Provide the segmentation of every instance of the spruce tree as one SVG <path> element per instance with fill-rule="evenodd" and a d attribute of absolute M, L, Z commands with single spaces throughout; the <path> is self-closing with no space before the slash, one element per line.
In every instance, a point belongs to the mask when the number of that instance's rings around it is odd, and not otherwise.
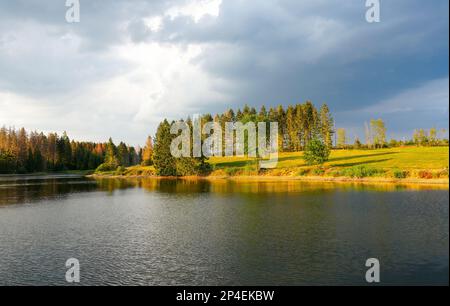
<path fill-rule="evenodd" d="M 153 158 L 153 162 L 156 170 L 157 175 L 166 176 L 177 176 L 176 165 L 176 159 L 172 155 L 170 149 L 171 142 L 174 136 L 170 132 L 170 126 L 169 122 L 165 119 L 158 127 L 156 134 L 154 146 Z"/>

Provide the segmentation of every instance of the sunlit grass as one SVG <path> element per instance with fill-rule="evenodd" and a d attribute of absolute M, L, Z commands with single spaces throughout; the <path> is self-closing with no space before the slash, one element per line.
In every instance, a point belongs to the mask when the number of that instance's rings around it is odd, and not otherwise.
<path fill-rule="evenodd" d="M 401 168 L 402 169 L 425 169 L 429 170 L 446 168 L 449 164 L 449 147 L 405 147 L 403 148 L 382 149 L 374 150 L 333 150 L 330 156 L 330 160 L 323 165 L 327 167 L 335 167 L 340 168 L 361 165 L 369 165 L 376 167 L 387 169 Z M 251 159 L 244 157 L 213 157 L 208 161 L 218 169 L 226 167 L 244 167 Z M 279 156 L 278 168 L 301 167 L 307 166 L 302 158 L 303 152 L 295 152 L 291 153 L 280 153 Z"/>
<path fill-rule="evenodd" d="M 372 150 L 333 150 L 328 161 L 323 166 L 329 174 L 333 171 L 345 170 L 350 168 L 355 169 L 362 167 L 379 170 L 378 172 L 386 171 L 386 177 L 399 170 L 412 172 L 410 176 L 418 176 L 412 173 L 422 170 L 431 171 L 440 171 L 449 167 L 449 147 L 404 147 L 402 148 L 395 148 Z M 303 152 L 295 152 L 291 153 L 280 153 L 277 168 L 266 172 L 270 175 L 306 175 L 316 167 L 307 166 L 302 158 Z M 244 157 L 214 157 L 209 160 L 218 175 L 222 172 L 230 172 L 229 168 L 234 168 L 233 172 L 238 173 L 247 166 L 252 163 L 252 159 Z"/>
<path fill-rule="evenodd" d="M 213 170 L 209 175 L 214 176 L 293 176 L 297 177 L 302 176 L 347 177 L 353 178 L 378 177 L 400 179 L 400 178 L 439 179 L 448 179 L 449 147 L 404 147 L 398 148 L 371 150 L 333 150 L 328 161 L 323 166 L 308 166 L 302 158 L 303 152 L 279 153 L 279 160 L 276 168 L 259 171 L 255 159 L 246 157 L 213 157 L 208 160 Z M 137 165 L 122 170 L 109 173 L 102 173 L 103 175 L 136 176 L 155 176 L 155 166 L 143 166 Z"/>

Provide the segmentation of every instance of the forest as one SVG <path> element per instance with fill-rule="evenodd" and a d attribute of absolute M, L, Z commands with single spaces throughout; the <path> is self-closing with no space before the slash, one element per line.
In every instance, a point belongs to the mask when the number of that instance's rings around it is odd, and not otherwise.
<path fill-rule="evenodd" d="M 2 127 L 0 130 L 0 173 L 6 174 L 13 173 L 22 174 L 26 173 L 64 171 L 77 170 L 91 170 L 96 168 L 107 161 L 111 165 L 115 165 L 115 167 L 135 165 L 140 162 L 140 153 L 133 147 L 128 146 L 122 141 L 117 147 L 111 139 L 106 143 L 82 142 L 71 140 L 65 132 L 61 136 L 56 133 L 50 133 L 47 135 L 41 132 L 27 132 L 24 128 L 18 129 Z"/>

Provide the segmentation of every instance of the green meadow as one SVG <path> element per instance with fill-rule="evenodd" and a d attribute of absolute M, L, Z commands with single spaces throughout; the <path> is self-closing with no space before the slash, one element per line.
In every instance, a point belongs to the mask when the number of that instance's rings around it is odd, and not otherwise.
<path fill-rule="evenodd" d="M 372 150 L 332 150 L 329 161 L 324 164 L 325 169 L 330 167 L 338 169 L 356 166 L 369 166 L 377 168 L 387 169 L 422 170 L 438 170 L 448 167 L 449 163 L 449 147 L 405 147 L 401 148 L 395 148 Z M 314 168 L 306 165 L 302 157 L 303 152 L 294 152 L 290 153 L 279 153 L 278 168 L 285 169 L 302 167 Z M 221 169 L 231 167 L 245 167 L 251 159 L 248 158 L 226 157 L 220 158 L 212 158 L 208 161 L 217 169 Z"/>
<path fill-rule="evenodd" d="M 212 169 L 209 177 L 256 176 L 288 176 L 292 177 L 311 176 L 354 178 L 376 177 L 383 178 L 405 179 L 409 178 L 418 179 L 448 179 L 449 147 L 399 147 L 393 148 L 370 150 L 333 150 L 328 161 L 320 166 L 312 166 L 306 165 L 301 152 L 283 153 L 279 154 L 277 167 L 273 169 L 258 169 L 256 160 L 248 157 L 214 157 L 209 159 Z M 105 175 L 142 176 L 154 176 L 154 168 L 150 166 L 133 166 L 119 172 L 101 173 Z"/>

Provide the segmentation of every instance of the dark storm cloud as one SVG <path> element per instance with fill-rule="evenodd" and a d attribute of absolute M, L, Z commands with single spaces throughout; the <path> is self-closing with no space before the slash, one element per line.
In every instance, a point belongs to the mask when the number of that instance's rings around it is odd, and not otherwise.
<path fill-rule="evenodd" d="M 0 2 L 0 89 L 37 97 L 45 97 L 48 104 L 57 103 L 48 97 L 71 89 L 75 83 L 78 88 L 122 74 L 133 68 L 127 63 L 107 50 L 130 43 L 135 45 L 152 43 L 186 49 L 192 45 L 200 45 L 203 51 L 190 62 L 213 79 L 214 90 L 227 99 L 230 105 L 240 106 L 246 103 L 256 106 L 294 103 L 309 99 L 318 104 L 326 102 L 336 114 L 337 125 L 344 127 L 360 127 L 369 116 L 384 116 L 392 122 L 393 133 L 407 132 L 412 118 L 422 119 L 421 127 L 448 123 L 448 95 L 442 93 L 448 89 L 444 82 L 448 79 L 448 0 L 425 1 L 413 0 L 381 1 L 381 23 L 370 24 L 365 21 L 365 0 L 258 1 L 222 0 L 218 16 L 205 15 L 198 20 L 187 14 L 167 14 L 170 8 L 187 4 L 190 0 L 172 1 L 117 0 L 93 1 L 81 0 L 81 24 L 67 24 L 64 19 L 66 9 L 64 0 L 21 0 Z M 377 105 L 382 105 L 396 97 L 409 98 L 408 93 L 423 89 L 418 95 L 426 99 L 435 99 L 427 86 L 431 81 L 433 90 L 441 94 L 436 106 L 421 117 L 424 111 L 417 103 L 401 104 L 408 110 L 403 113 L 383 113 Z M 199 97 L 204 111 L 223 111 L 224 104 L 218 102 L 217 95 Z M 157 31 L 150 29 L 147 21 L 153 17 L 160 17 L 161 23 Z M 192 88 L 205 85 L 192 83 Z"/>
<path fill-rule="evenodd" d="M 196 23 L 189 17 L 172 18 L 165 17 L 161 31 L 149 34 L 146 39 L 167 43 L 180 44 L 198 43 L 207 44 L 206 51 L 196 61 L 212 74 L 233 80 L 239 90 L 233 94 L 251 104 L 290 102 L 309 99 L 319 102 L 326 101 L 338 110 L 349 109 L 375 103 L 386 97 L 435 78 L 448 76 L 448 1 L 434 1 L 428 4 L 421 1 L 386 1 L 382 3 L 382 23 L 369 25 L 364 18 L 364 1 L 263 1 L 259 2 L 230 0 L 222 2 L 219 18 L 206 17 Z"/>

